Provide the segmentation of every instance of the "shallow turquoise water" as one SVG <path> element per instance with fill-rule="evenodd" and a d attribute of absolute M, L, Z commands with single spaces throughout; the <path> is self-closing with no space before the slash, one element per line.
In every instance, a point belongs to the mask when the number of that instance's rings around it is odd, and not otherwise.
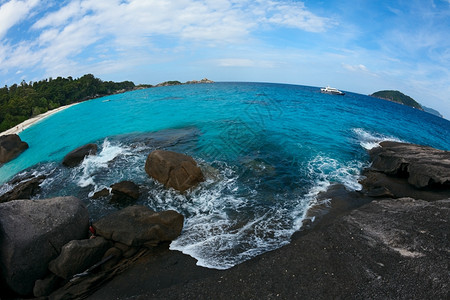
<path fill-rule="evenodd" d="M 54 115 L 19 134 L 31 147 L 19 157 L 0 168 L 0 185 L 15 175 L 44 174 L 48 176 L 37 198 L 65 195 L 74 195 L 85 201 L 94 220 L 109 212 L 118 209 L 103 200 L 92 200 L 90 196 L 93 192 L 122 180 L 132 180 L 141 186 L 142 194 L 138 202 L 156 210 L 174 209 L 184 214 L 186 218 L 183 234 L 170 246 L 196 257 L 201 265 L 217 268 L 227 268 L 265 251 L 271 250 L 286 244 L 294 231 L 298 230 L 307 208 L 313 203 L 318 192 L 335 182 L 342 183 L 350 189 L 359 189 L 357 181 L 361 170 L 368 162 L 366 150 L 387 139 L 423 144 L 450 151 L 450 122 L 427 113 L 393 103 L 349 92 L 343 97 L 318 93 L 320 88 L 291 85 L 252 83 L 217 83 L 212 84 L 165 87 L 134 91 L 81 103 Z M 185 195 L 163 188 L 144 173 L 145 158 L 152 150 L 158 148 L 179 151 L 193 156 L 206 174 L 207 181 Z M 90 142 L 100 145 L 99 155 L 86 159 L 80 167 L 69 169 L 60 166 L 61 159 L 73 149 Z M 0 189 L 0 194 L 13 187 L 5 183 Z"/>

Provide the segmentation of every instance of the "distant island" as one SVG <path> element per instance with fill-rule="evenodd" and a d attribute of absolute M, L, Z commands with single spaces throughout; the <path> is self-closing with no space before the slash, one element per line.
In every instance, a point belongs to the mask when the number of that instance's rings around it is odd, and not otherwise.
<path fill-rule="evenodd" d="M 412 98 L 398 91 L 392 90 L 384 90 L 382 91 L 378 91 L 368 96 L 370 96 L 390 101 L 409 106 L 420 110 L 424 110 L 422 106 L 416 101 Z"/>
<path fill-rule="evenodd" d="M 195 80 L 189 81 L 182 83 L 178 81 L 168 81 L 154 85 L 146 84 L 136 85 L 130 81 L 117 82 L 109 81 L 103 81 L 91 74 L 87 74 L 79 78 L 75 79 L 69 76 L 68 78 L 58 77 L 54 79 L 50 78 L 36 82 L 28 82 L 23 81 L 19 84 L 14 84 L 9 87 L 7 86 L 0 88 L 0 132 L 7 130 L 31 118 L 51 110 L 67 105 L 92 99 L 118 93 L 139 89 L 163 86 L 187 84 L 192 84 L 213 83 L 213 81 L 205 78 L 199 81 Z"/>
<path fill-rule="evenodd" d="M 179 85 L 190 84 L 198 84 L 209 83 L 213 83 L 215 82 L 206 78 L 203 78 L 203 79 L 199 81 L 197 80 L 188 81 L 184 83 L 183 83 L 179 81 L 168 81 L 160 83 L 154 86 L 154 87 L 167 86 Z"/>
<path fill-rule="evenodd" d="M 442 114 L 436 110 L 422 105 L 423 108 L 425 112 L 427 112 L 442 118 L 444 118 Z"/>
<path fill-rule="evenodd" d="M 391 101 L 397 103 L 405 105 L 424 111 L 435 115 L 441 117 L 443 117 L 439 112 L 431 108 L 426 107 L 422 105 L 412 98 L 404 94 L 399 91 L 393 90 L 385 90 L 381 91 L 378 91 L 368 96 L 370 96 L 385 100 Z"/>

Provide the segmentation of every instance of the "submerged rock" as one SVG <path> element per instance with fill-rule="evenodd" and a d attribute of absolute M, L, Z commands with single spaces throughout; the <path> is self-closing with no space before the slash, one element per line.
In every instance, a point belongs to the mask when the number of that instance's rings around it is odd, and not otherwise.
<path fill-rule="evenodd" d="M 148 175 L 152 177 L 164 185 L 164 186 L 173 188 L 181 192 L 183 192 L 190 188 L 205 180 L 202 172 L 193 158 L 183 154 L 170 151 L 160 150 L 156 150 L 149 154 L 145 165 L 145 169 Z"/>
<path fill-rule="evenodd" d="M 98 235 L 110 240 L 124 244 L 128 246 L 138 247 L 143 246 L 154 246 L 161 242 L 171 241 L 180 235 L 183 226 L 184 216 L 172 210 L 159 212 L 155 212 L 144 206 L 130 206 L 121 210 L 111 214 L 96 222 L 94 226 Z"/>
<path fill-rule="evenodd" d="M 88 227 L 88 212 L 84 204 L 78 199 L 74 197 L 59 197 L 50 199 L 38 200 L 16 200 L 0 204 L 0 259 L 2 275 L 8 285 L 12 290 L 21 295 L 28 295 L 32 294 L 35 281 L 44 277 L 47 273 L 47 267 L 49 262 L 59 255 L 62 246 L 71 240 L 86 238 Z"/>
<path fill-rule="evenodd" d="M 0 203 L 6 202 L 14 200 L 26 199 L 30 199 L 30 198 L 38 193 L 40 189 L 40 184 L 47 178 L 43 174 L 42 176 L 34 177 L 20 183 L 16 186 L 10 191 L 0 196 Z"/>
<path fill-rule="evenodd" d="M 29 147 L 27 143 L 23 142 L 17 134 L 6 135 L 0 136 L 0 165 L 8 162 L 12 160 L 18 156 Z"/>
<path fill-rule="evenodd" d="M 96 144 L 91 143 L 80 147 L 68 153 L 64 158 L 62 164 L 68 167 L 74 167 L 78 165 L 83 161 L 86 156 L 91 155 L 95 155 L 97 152 L 97 148 L 98 148 Z"/>

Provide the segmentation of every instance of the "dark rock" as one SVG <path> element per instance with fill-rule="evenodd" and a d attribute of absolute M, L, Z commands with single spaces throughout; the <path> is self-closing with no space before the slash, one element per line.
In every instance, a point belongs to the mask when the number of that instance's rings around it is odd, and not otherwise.
<path fill-rule="evenodd" d="M 6 135 L 0 136 L 0 165 L 8 162 L 12 160 L 18 156 L 29 147 L 27 143 L 22 141 L 18 135 L 14 134 L 9 134 L 11 135 Z"/>
<path fill-rule="evenodd" d="M 123 276 L 116 277 L 89 299 L 104 299 L 112 296 L 123 299 L 133 298 L 140 299 L 289 299 L 447 299 L 450 276 L 448 272 L 448 250 L 450 246 L 448 236 L 450 220 L 450 199 L 433 202 L 408 199 L 389 199 L 372 202 L 343 215 L 338 216 L 325 226 L 320 226 L 296 236 L 289 245 L 261 255 L 225 271 L 210 270 L 193 265 L 187 266 L 190 257 L 182 258 L 179 252 L 171 251 L 165 256 L 128 270 Z M 139 290 L 140 296 L 136 298 L 136 290 Z M 193 276 L 198 276 L 196 280 L 191 280 Z"/>
<path fill-rule="evenodd" d="M 108 197 L 110 195 L 110 191 L 106 188 L 103 189 L 94 193 L 92 197 L 94 199 L 96 199 L 104 197 Z"/>
<path fill-rule="evenodd" d="M 200 169 L 195 161 L 192 157 L 182 154 L 170 151 L 160 150 L 156 150 L 149 154 L 145 165 L 145 169 L 148 175 L 152 177 L 167 187 L 171 187 L 181 192 L 183 192 L 190 188 L 195 186 L 204 180 L 204 177 Z"/>
<path fill-rule="evenodd" d="M 51 274 L 44 278 L 45 279 L 40 279 L 36 281 L 34 286 L 33 293 L 35 297 L 43 297 L 48 295 L 54 291 L 59 285 L 61 281 L 61 279 L 57 276 L 53 274 Z"/>
<path fill-rule="evenodd" d="M 369 151 L 372 161 L 372 170 L 382 172 L 388 175 L 407 178 L 409 183 L 417 188 L 421 188 L 439 186 L 446 186 L 450 189 L 450 152 L 439 150 L 429 147 L 418 145 L 387 141 L 380 143 L 380 146 Z"/>
<path fill-rule="evenodd" d="M 367 193 L 367 196 L 377 198 L 377 197 L 379 198 L 383 197 L 384 198 L 389 197 L 394 198 L 394 195 L 388 188 L 384 187 L 376 187 L 372 189 Z"/>
<path fill-rule="evenodd" d="M 17 185 L 10 191 L 0 196 L 0 203 L 8 202 L 12 200 L 29 199 L 40 191 L 40 185 L 47 177 L 43 175 L 41 176 L 32 178 L 26 181 L 22 182 Z"/>
<path fill-rule="evenodd" d="M 110 259 L 102 265 L 102 270 L 107 271 L 112 269 L 121 259 L 123 255 L 122 251 L 114 246 L 106 251 L 103 258 L 108 258 L 106 257 L 112 256 L 112 258 Z"/>
<path fill-rule="evenodd" d="M 139 197 L 140 193 L 139 191 L 139 187 L 134 183 L 130 181 L 123 181 L 118 183 L 111 185 L 111 189 L 112 196 L 111 201 L 112 203 L 121 204 L 127 204 L 135 202 Z"/>
<path fill-rule="evenodd" d="M 363 174 L 365 178 L 360 181 L 363 187 L 363 192 L 370 196 L 378 197 L 382 189 L 385 189 L 387 198 L 388 197 L 398 198 L 409 197 L 416 199 L 424 199 L 430 201 L 445 199 L 450 197 L 450 189 L 444 186 L 431 188 L 419 189 L 414 186 L 409 184 L 407 178 L 403 178 L 386 175 L 385 173 L 369 170 L 364 170 Z"/>
<path fill-rule="evenodd" d="M 50 262 L 48 268 L 53 273 L 64 279 L 68 279 L 76 274 L 84 271 L 102 259 L 103 255 L 112 244 L 100 236 L 96 238 L 80 240 L 73 240 L 64 245 L 59 256 Z"/>
<path fill-rule="evenodd" d="M 72 151 L 65 156 L 63 160 L 62 164 L 68 167 L 74 167 L 78 165 L 83 161 L 86 156 L 91 155 L 95 155 L 97 152 L 97 145 L 92 143 L 80 147 Z"/>
<path fill-rule="evenodd" d="M 89 222 L 87 209 L 81 201 L 74 197 L 60 197 L 44 200 L 16 200 L 0 204 L 0 261 L 2 275 L 10 288 L 20 295 L 28 295 L 32 294 L 35 281 L 44 277 L 47 273 L 47 267 L 49 262 L 59 255 L 62 246 L 71 240 L 86 238 Z"/>
<path fill-rule="evenodd" d="M 161 242 L 166 241 L 170 241 L 178 237 L 181 232 L 183 225 L 184 217 L 180 214 L 174 211 L 155 212 L 144 206 L 130 206 L 105 217 L 94 224 L 97 234 L 109 240 L 122 243 L 126 245 L 135 247 L 144 246 L 156 245 Z"/>

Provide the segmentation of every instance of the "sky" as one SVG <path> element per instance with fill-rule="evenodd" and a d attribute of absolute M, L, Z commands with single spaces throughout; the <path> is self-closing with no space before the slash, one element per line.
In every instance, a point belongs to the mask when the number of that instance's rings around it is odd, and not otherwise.
<path fill-rule="evenodd" d="M 0 86 L 61 76 L 77 78 L 90 73 L 103 80 L 123 81 L 130 80 L 137 84 L 154 84 L 169 80 L 187 81 L 206 77 L 215 81 L 275 82 L 322 87 L 328 85 L 347 91 L 368 94 L 381 90 L 399 90 L 424 105 L 436 109 L 450 120 L 450 0 L 332 0 L 328 1 L 240 0 L 66 0 L 0 0 Z"/>

